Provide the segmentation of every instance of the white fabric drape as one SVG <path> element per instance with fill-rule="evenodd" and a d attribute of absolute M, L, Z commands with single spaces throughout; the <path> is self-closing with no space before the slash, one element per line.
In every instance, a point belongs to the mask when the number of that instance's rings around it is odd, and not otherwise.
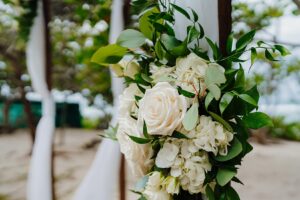
<path fill-rule="evenodd" d="M 219 36 L 218 15 L 218 0 L 176 0 L 176 4 L 182 8 L 186 10 L 191 10 L 188 8 L 193 8 L 199 16 L 199 21 L 202 26 L 203 26 L 206 36 L 207 36 L 214 41 L 217 42 L 219 41 Z M 191 22 L 190 22 L 183 16 L 179 13 L 175 11 L 175 17 L 176 21 L 175 26 L 175 31 L 177 38 L 181 39 L 181 40 L 185 39 L 186 35 L 186 30 L 187 26 L 191 25 Z M 202 48 L 206 48 L 208 47 L 205 41 L 201 43 Z"/>
<path fill-rule="evenodd" d="M 42 117 L 36 129 L 36 138 L 33 150 L 28 177 L 27 192 L 27 200 L 52 200 L 51 175 L 51 165 L 52 147 L 55 124 L 55 104 L 50 92 L 47 87 L 45 69 L 46 60 L 45 59 L 45 34 L 42 6 L 42 2 L 39 0 L 38 12 L 31 30 L 26 52 L 28 72 L 29 72 L 34 90 L 42 96 Z"/>
<path fill-rule="evenodd" d="M 114 141 L 108 139 L 104 139 L 101 143 L 91 167 L 83 181 L 76 192 L 73 200 L 110 200 L 114 199 L 114 198 L 118 184 L 118 179 L 120 164 L 121 156 L 118 143 Z M 123 29 L 124 28 L 123 13 L 123 0 L 114 0 L 112 6 L 111 20 L 110 33 L 110 43 L 114 43 L 116 39 Z M 115 77 L 111 72 L 112 82 L 112 89 L 114 100 L 114 107 L 113 118 L 111 124 L 114 125 L 116 124 L 118 112 L 117 111 L 119 103 L 118 98 L 119 94 L 121 94 L 124 88 L 122 79 Z"/>

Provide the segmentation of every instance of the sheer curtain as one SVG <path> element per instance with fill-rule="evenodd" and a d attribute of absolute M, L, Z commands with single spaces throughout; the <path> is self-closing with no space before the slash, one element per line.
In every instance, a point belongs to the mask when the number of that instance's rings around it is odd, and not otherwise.
<path fill-rule="evenodd" d="M 83 181 L 76 192 L 73 200 L 110 200 L 114 199 L 114 198 L 118 184 L 118 179 L 120 164 L 121 156 L 118 143 L 114 141 L 108 139 L 104 139 L 101 143 L 91 167 Z M 112 6 L 111 20 L 110 33 L 110 43 L 114 43 L 116 39 L 123 29 L 124 28 L 123 11 L 123 0 L 114 0 Z M 117 119 L 117 111 L 119 103 L 118 98 L 122 92 L 124 87 L 123 84 L 123 79 L 115 77 L 113 73 L 111 73 L 112 81 L 112 88 L 114 99 L 114 111 L 113 118 L 111 124 L 115 126 Z"/>
<path fill-rule="evenodd" d="M 51 165 L 52 147 L 55 124 L 55 104 L 50 92 L 47 87 L 45 69 L 45 35 L 42 5 L 42 1 L 39 1 L 38 12 L 33 24 L 27 46 L 26 52 L 28 72 L 29 72 L 34 90 L 42 96 L 42 116 L 37 127 L 35 144 L 34 144 L 28 177 L 27 190 L 27 200 L 52 200 L 51 175 Z"/>

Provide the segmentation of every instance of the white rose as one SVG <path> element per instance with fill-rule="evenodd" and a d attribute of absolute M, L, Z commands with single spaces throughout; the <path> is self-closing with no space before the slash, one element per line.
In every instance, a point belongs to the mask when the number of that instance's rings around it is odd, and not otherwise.
<path fill-rule="evenodd" d="M 138 125 L 139 131 L 142 131 L 144 122 L 145 121 L 150 135 L 172 135 L 173 131 L 181 124 L 187 109 L 187 102 L 185 97 L 178 94 L 178 91 L 167 82 L 159 82 L 153 88 L 147 89 L 144 96 L 139 102 Z"/>
<path fill-rule="evenodd" d="M 163 176 L 162 175 L 160 172 L 153 172 L 150 176 L 148 181 L 144 192 L 143 193 L 147 200 L 170 200 L 171 198 L 171 197 L 167 192 L 166 190 L 162 189 Z"/>
<path fill-rule="evenodd" d="M 166 142 L 163 146 L 163 147 L 158 153 L 155 162 L 156 166 L 157 166 L 160 168 L 169 168 L 174 164 L 176 157 L 179 152 L 179 148 L 177 145 L 170 143 Z"/>
<path fill-rule="evenodd" d="M 111 65 L 111 67 L 116 74 L 116 75 L 121 77 L 122 76 L 127 76 L 131 78 L 134 78 L 135 74 L 136 74 L 140 71 L 140 67 L 137 62 L 130 60 L 129 62 L 128 59 L 122 59 L 119 63 Z"/>
<path fill-rule="evenodd" d="M 129 87 L 127 87 L 119 97 L 119 103 L 120 101 L 119 110 L 119 120 L 120 122 L 121 118 L 127 117 L 136 112 L 137 114 L 137 108 L 135 102 L 136 101 L 134 97 L 136 95 L 141 95 L 139 90 L 136 84 L 130 84 Z"/>
<path fill-rule="evenodd" d="M 117 134 L 117 138 L 120 145 L 120 149 L 121 151 L 124 155 L 128 164 L 132 171 L 133 175 L 137 178 L 139 178 L 145 175 L 150 169 L 153 165 L 153 161 L 151 157 L 152 157 L 153 153 L 151 145 L 146 144 L 146 145 L 139 144 L 134 142 L 129 138 L 127 134 L 133 135 L 135 136 L 139 136 L 138 133 L 137 129 L 136 120 L 132 119 L 130 116 L 119 121 L 119 124 Z"/>
<path fill-rule="evenodd" d="M 174 74 L 177 79 L 177 83 L 175 83 L 183 88 L 183 89 L 193 93 L 197 93 L 201 94 L 205 91 L 206 87 L 204 81 L 206 70 L 208 67 L 207 61 L 201 58 L 195 54 L 191 53 L 186 57 L 177 59 L 176 64 L 176 69 L 174 73 Z M 196 89 L 197 91 L 194 90 Z"/>
<path fill-rule="evenodd" d="M 163 185 L 165 186 L 166 190 L 168 193 L 173 195 L 174 194 L 179 194 L 180 186 L 180 185 L 178 181 L 175 177 L 169 176 L 163 181 Z"/>

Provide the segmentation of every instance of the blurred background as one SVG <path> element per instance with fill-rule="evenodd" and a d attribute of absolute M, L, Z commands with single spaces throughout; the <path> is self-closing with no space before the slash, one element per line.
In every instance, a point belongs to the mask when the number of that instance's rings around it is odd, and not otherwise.
<path fill-rule="evenodd" d="M 108 127 L 112 112 L 111 78 L 108 69 L 89 62 L 91 57 L 98 48 L 108 43 L 111 0 L 89 0 L 85 1 L 67 0 L 52 0 L 49 9 L 51 13 L 51 19 L 48 25 L 50 32 L 52 59 L 52 91 L 56 104 L 56 131 L 54 153 L 55 151 L 55 178 L 57 199 L 62 200 L 70 199 L 91 163 L 96 152 L 96 148 L 101 142 L 100 133 Z M 300 181 L 300 65 L 300 0 L 267 0 L 263 1 L 255 0 L 232 0 L 233 10 L 232 14 L 234 37 L 238 38 L 242 34 L 253 29 L 258 29 L 257 40 L 280 43 L 286 46 L 291 50 L 292 54 L 279 62 L 271 63 L 261 57 L 248 74 L 249 85 L 257 82 L 262 97 L 260 101 L 260 109 L 271 115 L 274 121 L 274 127 L 259 130 L 253 133 L 254 152 L 247 157 L 239 174 L 240 179 L 244 182 L 245 186 L 236 186 L 243 200 L 252 200 L 256 199 L 273 200 L 285 199 L 296 200 L 300 199 L 299 185 Z M 0 0 L 0 200 L 21 200 L 25 199 L 27 173 L 31 150 L 35 137 L 35 131 L 37 123 L 41 116 L 41 97 L 33 91 L 29 74 L 26 69 L 25 51 L 32 20 L 35 15 L 35 8 L 31 1 L 15 0 Z M 131 9 L 128 5 L 125 18 L 126 27 L 137 27 L 137 9 Z M 133 182 L 128 178 L 129 185 Z"/>

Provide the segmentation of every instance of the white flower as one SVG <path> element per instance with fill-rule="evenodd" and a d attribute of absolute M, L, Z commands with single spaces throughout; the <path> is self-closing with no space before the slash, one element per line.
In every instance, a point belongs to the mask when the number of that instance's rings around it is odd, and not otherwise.
<path fill-rule="evenodd" d="M 203 185 L 205 178 L 205 174 L 206 172 L 211 170 L 211 165 L 209 162 L 207 153 L 203 152 L 198 152 L 190 158 L 188 159 L 184 162 L 183 171 L 184 172 L 179 178 L 181 185 L 183 189 L 189 191 L 189 193 L 193 194 L 197 193 L 202 192 L 204 191 L 204 187 Z"/>
<path fill-rule="evenodd" d="M 124 154 L 130 168 L 131 168 L 133 175 L 137 178 L 139 178 L 143 176 L 149 171 L 153 164 L 153 160 L 151 158 L 153 154 L 152 150 L 151 145 L 146 144 L 146 145 L 139 144 L 132 141 L 128 136 L 128 134 L 136 136 L 140 136 L 138 134 L 136 123 L 136 120 L 133 119 L 129 117 L 127 117 L 119 121 L 118 131 L 117 134 L 117 138 L 120 145 L 121 152 Z"/>
<path fill-rule="evenodd" d="M 233 133 L 230 132 L 224 128 L 224 126 L 219 123 L 212 120 L 211 117 L 204 116 L 200 116 L 200 121 L 196 128 L 194 132 L 194 138 L 195 136 L 194 142 L 196 146 L 208 152 L 213 152 L 216 156 L 217 154 L 226 155 L 227 153 L 227 148 L 232 140 L 233 138 Z"/>
<path fill-rule="evenodd" d="M 177 145 L 167 142 L 166 142 L 160 150 L 157 155 L 155 162 L 156 166 L 160 168 L 170 168 L 174 163 L 177 155 L 179 151 L 179 147 Z"/>
<path fill-rule="evenodd" d="M 122 121 L 122 118 L 127 117 L 125 118 L 130 117 L 131 114 L 137 111 L 137 107 L 136 107 L 134 95 L 140 95 L 140 92 L 136 84 L 130 84 L 129 87 L 127 87 L 119 97 L 119 103 L 120 101 L 119 110 L 119 121 Z"/>
<path fill-rule="evenodd" d="M 180 186 L 180 185 L 178 181 L 175 177 L 169 176 L 163 181 L 163 184 L 166 189 L 166 190 L 168 193 L 173 195 L 174 194 L 179 194 Z"/>
<path fill-rule="evenodd" d="M 141 137 L 137 129 L 137 121 L 130 116 L 135 112 L 137 108 L 135 102 L 134 95 L 139 95 L 139 90 L 135 84 L 131 84 L 128 88 L 125 89 L 122 95 L 120 95 L 119 117 L 118 119 L 119 123 L 117 135 L 118 141 L 120 145 L 121 152 L 124 154 L 127 161 L 134 175 L 138 178 L 144 176 L 153 165 L 153 161 L 151 158 L 153 152 L 152 151 L 151 145 L 144 145 L 138 144 L 132 141 L 128 136 L 128 134 L 134 136 Z"/>
<path fill-rule="evenodd" d="M 151 63 L 150 66 L 150 71 L 152 75 L 151 77 L 155 83 L 162 82 L 166 80 L 170 80 L 172 79 L 171 74 L 175 69 L 175 67 L 156 66 L 155 64 Z"/>
<path fill-rule="evenodd" d="M 117 64 L 111 65 L 112 68 L 116 74 L 116 75 L 120 77 L 125 76 L 132 78 L 140 71 L 140 66 L 134 61 L 128 61 L 127 59 L 123 59 Z"/>
<path fill-rule="evenodd" d="M 146 90 L 144 97 L 140 100 L 139 104 L 138 121 L 138 125 L 139 131 L 142 131 L 143 127 L 145 121 L 150 135 L 171 135 L 176 128 L 181 124 L 187 109 L 187 102 L 185 97 L 178 94 L 178 91 L 167 82 L 159 82 L 152 88 Z"/>
<path fill-rule="evenodd" d="M 170 200 L 171 198 L 170 194 L 166 193 L 168 192 L 162 188 L 163 177 L 161 173 L 159 172 L 153 172 L 149 178 L 144 192 L 143 193 L 147 200 Z"/>
<path fill-rule="evenodd" d="M 206 88 L 204 81 L 205 75 L 206 70 L 208 67 L 207 61 L 201 58 L 192 52 L 191 54 L 184 58 L 180 58 L 176 60 L 176 69 L 174 73 L 175 77 L 177 78 L 177 82 L 176 84 L 182 87 L 182 89 L 186 90 L 193 93 L 200 93 L 200 94 L 204 92 Z M 197 91 L 194 90 L 196 89 Z"/>

